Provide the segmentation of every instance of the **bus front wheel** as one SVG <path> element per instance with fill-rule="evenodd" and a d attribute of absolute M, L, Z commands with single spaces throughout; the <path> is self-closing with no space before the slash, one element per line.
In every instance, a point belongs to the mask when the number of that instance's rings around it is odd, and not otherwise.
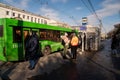
<path fill-rule="evenodd" d="M 43 55 L 45 56 L 50 54 L 51 53 L 51 49 L 50 46 L 45 46 L 45 48 L 43 50 Z"/>

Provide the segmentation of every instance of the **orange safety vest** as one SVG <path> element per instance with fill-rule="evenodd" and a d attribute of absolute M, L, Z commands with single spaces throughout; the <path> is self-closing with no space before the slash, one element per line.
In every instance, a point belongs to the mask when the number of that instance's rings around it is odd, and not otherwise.
<path fill-rule="evenodd" d="M 73 46 L 77 46 L 79 41 L 78 38 L 79 37 L 74 36 L 71 41 L 71 45 Z"/>

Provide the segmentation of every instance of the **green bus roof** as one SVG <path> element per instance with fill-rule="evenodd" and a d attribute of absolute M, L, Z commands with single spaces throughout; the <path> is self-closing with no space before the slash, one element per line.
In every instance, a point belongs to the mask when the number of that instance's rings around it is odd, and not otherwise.
<path fill-rule="evenodd" d="M 20 26 L 26 28 L 36 28 L 43 29 L 56 30 L 61 31 L 72 32 L 72 29 L 58 26 L 52 26 L 50 25 L 37 23 L 25 21 L 19 20 L 8 18 L 3 18 L 7 23 L 7 25 L 14 26 Z"/>

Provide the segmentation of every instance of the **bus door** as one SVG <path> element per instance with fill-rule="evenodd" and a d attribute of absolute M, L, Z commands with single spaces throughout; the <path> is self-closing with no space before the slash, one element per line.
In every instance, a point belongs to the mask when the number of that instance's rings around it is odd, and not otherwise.
<path fill-rule="evenodd" d="M 0 60 L 5 61 L 6 61 L 6 57 L 5 46 L 5 42 L 3 34 L 3 29 L 4 31 L 3 26 L 4 25 L 0 25 Z"/>
<path fill-rule="evenodd" d="M 25 57 L 26 52 L 24 51 L 26 51 L 25 48 L 25 43 L 27 42 L 27 38 L 30 34 L 29 35 L 30 29 L 28 28 L 23 28 L 23 43 L 24 47 L 23 45 L 24 53 L 24 59 Z"/>
<path fill-rule="evenodd" d="M 30 28 L 23 28 L 23 36 L 24 34 L 23 39 L 24 51 L 24 58 L 26 54 L 25 49 L 25 44 L 27 40 L 27 38 L 30 34 Z M 37 33 L 38 33 L 38 29 L 32 29 L 32 31 L 36 32 Z M 38 34 L 38 36 L 39 36 L 39 35 Z"/>
<path fill-rule="evenodd" d="M 8 55 L 11 57 L 8 57 L 9 61 L 12 60 L 14 61 L 17 60 L 15 61 L 19 60 L 23 60 L 24 56 L 23 55 L 23 37 L 22 39 L 23 35 L 23 32 L 22 27 L 16 26 L 17 27 L 13 27 L 13 38 L 12 49 L 10 49 L 10 46 L 9 49 L 10 50 L 12 50 L 12 52 L 8 52 Z M 8 37 L 9 37 L 9 36 L 8 35 Z M 10 44 L 9 43 L 9 45 L 10 45 Z"/>

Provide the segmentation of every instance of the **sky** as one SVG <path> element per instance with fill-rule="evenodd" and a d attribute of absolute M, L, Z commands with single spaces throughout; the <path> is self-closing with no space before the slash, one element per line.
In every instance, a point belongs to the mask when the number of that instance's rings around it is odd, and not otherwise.
<path fill-rule="evenodd" d="M 17 8 L 19 8 L 27 11 L 30 12 L 41 15 L 47 17 L 51 19 L 53 19 L 57 20 L 61 22 L 64 22 L 72 26 L 81 26 L 82 24 L 82 19 L 83 17 L 87 17 L 89 26 L 90 25 L 97 26 L 101 25 L 99 21 L 101 21 L 103 26 L 102 31 L 104 33 L 106 33 L 113 29 L 115 24 L 116 24 L 120 23 L 120 0 L 0 0 L 0 3 L 9 4 L 7 5 L 13 6 Z"/>

